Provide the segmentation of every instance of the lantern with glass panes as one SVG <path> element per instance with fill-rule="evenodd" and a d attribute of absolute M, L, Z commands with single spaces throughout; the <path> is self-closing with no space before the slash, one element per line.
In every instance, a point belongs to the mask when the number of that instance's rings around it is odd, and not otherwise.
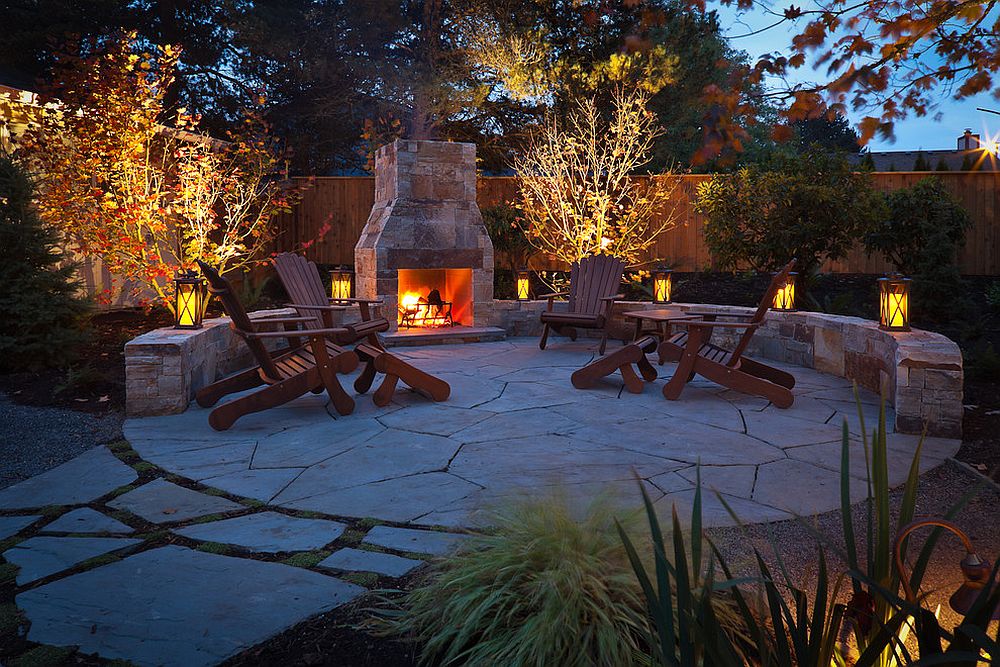
<path fill-rule="evenodd" d="M 331 296 L 332 300 L 351 299 L 353 272 L 347 267 L 338 265 L 331 273 Z"/>
<path fill-rule="evenodd" d="M 524 268 L 517 271 L 516 280 L 516 290 L 517 300 L 522 301 L 526 301 L 530 299 L 530 280 L 528 268 Z"/>
<path fill-rule="evenodd" d="M 880 328 L 889 331 L 906 331 L 910 329 L 908 308 L 910 279 L 894 273 L 878 280 L 879 285 L 880 315 Z"/>
<path fill-rule="evenodd" d="M 656 303 L 670 303 L 672 296 L 672 271 L 665 267 L 658 267 L 653 273 L 653 301 Z"/>
<path fill-rule="evenodd" d="M 797 272 L 789 272 L 785 281 L 778 289 L 775 294 L 772 306 L 774 310 L 791 311 L 795 310 L 795 293 Z"/>
<path fill-rule="evenodd" d="M 196 271 L 179 271 L 174 278 L 175 290 L 174 309 L 175 317 L 175 329 L 201 329 L 203 315 L 206 302 L 206 287 L 203 279 Z"/>

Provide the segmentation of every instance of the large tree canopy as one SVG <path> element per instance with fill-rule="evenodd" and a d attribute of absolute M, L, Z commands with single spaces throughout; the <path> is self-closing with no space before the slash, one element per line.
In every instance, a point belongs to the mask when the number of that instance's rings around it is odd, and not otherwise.
<path fill-rule="evenodd" d="M 175 81 L 164 102 L 203 115 L 202 127 L 222 133 L 246 105 L 263 97 L 274 131 L 289 142 L 292 168 L 299 172 L 326 173 L 367 167 L 372 148 L 397 136 L 476 141 L 484 170 L 505 170 L 527 134 L 550 110 L 562 115 L 581 98 L 592 98 L 607 112 L 614 88 L 635 86 L 652 96 L 649 107 L 666 132 L 656 143 L 652 168 L 687 163 L 718 112 L 707 89 L 731 91 L 744 85 L 734 79 L 744 58 L 726 46 L 715 13 L 693 10 L 681 0 L 639 0 L 609 3 L 604 0 L 137 0 L 99 0 L 82 4 L 63 0 L 21 0 L 9 4 L 10 27 L 0 35 L 0 67 L 45 81 L 59 50 L 87 52 L 126 29 L 150 46 L 170 44 L 180 49 Z M 755 116 L 753 105 L 742 105 L 735 123 L 742 128 Z"/>

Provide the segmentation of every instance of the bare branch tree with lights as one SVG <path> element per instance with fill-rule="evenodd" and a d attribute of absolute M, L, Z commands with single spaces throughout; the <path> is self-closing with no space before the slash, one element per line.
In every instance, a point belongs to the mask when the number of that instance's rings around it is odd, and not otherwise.
<path fill-rule="evenodd" d="M 670 172 L 640 177 L 634 176 L 651 158 L 655 140 L 661 131 L 653 115 L 647 109 L 648 93 L 619 89 L 615 94 L 609 117 L 604 119 L 593 99 L 579 100 L 562 124 L 550 117 L 532 138 L 523 154 L 514 161 L 520 188 L 520 201 L 527 235 L 534 247 L 570 264 L 590 255 L 610 254 L 634 266 L 660 235 L 676 225 L 674 194 L 680 181 Z"/>

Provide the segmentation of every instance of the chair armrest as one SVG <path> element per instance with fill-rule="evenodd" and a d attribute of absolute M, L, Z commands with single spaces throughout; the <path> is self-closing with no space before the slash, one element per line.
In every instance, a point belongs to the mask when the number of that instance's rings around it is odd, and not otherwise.
<path fill-rule="evenodd" d="M 543 294 L 538 296 L 539 299 L 551 299 L 557 297 L 562 297 L 570 295 L 568 292 L 557 292 L 555 293 Z"/>
<path fill-rule="evenodd" d="M 307 329 L 292 331 L 242 332 L 247 338 L 278 338 L 301 337 L 307 337 L 312 338 L 343 335 L 349 333 L 345 328 L 325 328 L 323 329 Z M 309 319 L 314 321 L 314 317 Z"/>
<path fill-rule="evenodd" d="M 286 305 L 290 307 L 303 310 L 324 311 L 330 312 L 328 311 L 338 312 L 346 310 L 346 306 L 315 305 L 297 304 L 291 303 Z"/>
<path fill-rule="evenodd" d="M 622 294 L 618 294 L 610 296 L 600 298 L 601 301 L 610 301 L 624 299 L 626 295 Z"/>
<path fill-rule="evenodd" d="M 295 317 L 285 317 L 263 318 L 252 320 L 251 321 L 255 326 L 259 324 L 280 324 L 293 323 L 312 322 L 316 320 L 316 318 L 311 316 L 297 316 Z"/>

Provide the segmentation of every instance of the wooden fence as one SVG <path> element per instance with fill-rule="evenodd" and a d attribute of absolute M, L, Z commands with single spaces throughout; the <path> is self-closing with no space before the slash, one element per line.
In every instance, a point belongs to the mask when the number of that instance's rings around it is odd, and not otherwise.
<path fill-rule="evenodd" d="M 324 264 L 354 264 L 353 248 L 363 228 L 374 200 L 374 179 L 370 177 L 322 177 L 316 179 L 300 204 L 290 213 L 282 215 L 277 223 L 280 233 L 275 245 L 277 251 L 297 249 L 310 240 L 316 240 L 305 252 L 310 259 Z M 934 172 L 948 190 L 955 194 L 970 213 L 973 223 L 959 257 L 961 273 L 971 275 L 1000 275 L 1000 225 L 994 216 L 1000 209 L 1000 173 Z M 660 236 L 650 257 L 668 260 L 676 270 L 695 270 L 710 267 L 713 262 L 702 233 L 704 218 L 693 210 L 693 199 L 697 185 L 709 177 L 702 175 L 681 176 L 682 182 L 676 192 L 676 227 Z M 516 180 L 508 177 L 485 177 L 479 179 L 478 200 L 481 209 L 516 197 Z M 830 263 L 824 268 L 837 272 L 860 273 L 883 273 L 891 267 L 880 257 L 867 257 L 862 247 L 857 247 L 843 260 Z M 884 192 L 908 186 L 929 175 L 925 172 L 885 172 L 874 174 L 875 186 Z M 558 264 L 539 258 L 531 262 L 534 269 L 557 268 Z M 320 238 L 320 231 L 328 227 L 329 231 Z"/>

